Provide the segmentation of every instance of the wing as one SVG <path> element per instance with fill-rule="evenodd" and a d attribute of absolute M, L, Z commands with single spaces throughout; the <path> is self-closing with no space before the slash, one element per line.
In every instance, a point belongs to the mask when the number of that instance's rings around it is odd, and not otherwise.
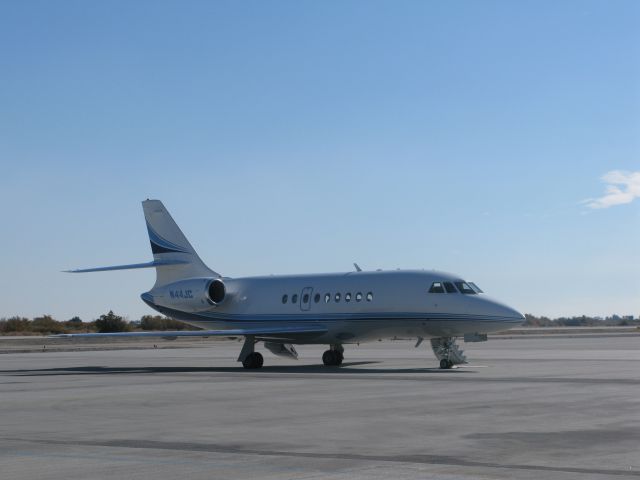
<path fill-rule="evenodd" d="M 319 325 L 315 326 L 285 326 L 263 327 L 220 330 L 176 331 L 123 332 L 113 333 L 92 333 L 51 335 L 49 338 L 90 338 L 113 337 L 136 337 L 140 338 L 151 337 L 157 337 L 169 339 L 174 339 L 178 337 L 207 337 L 211 336 L 226 337 L 249 336 L 277 340 L 293 340 L 298 339 L 302 336 L 318 336 L 327 332 L 327 328 Z"/>

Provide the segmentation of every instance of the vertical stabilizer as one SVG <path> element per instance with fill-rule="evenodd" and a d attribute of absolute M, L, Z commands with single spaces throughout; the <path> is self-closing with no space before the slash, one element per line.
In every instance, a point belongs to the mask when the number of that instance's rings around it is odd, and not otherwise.
<path fill-rule="evenodd" d="M 157 276 L 156 286 L 161 285 L 185 278 L 200 277 L 220 277 L 220 275 L 210 269 L 204 264 L 160 200 L 147 200 L 142 202 L 144 214 L 148 231 L 154 262 L 176 262 L 176 264 L 164 265 L 157 265 L 156 270 Z"/>

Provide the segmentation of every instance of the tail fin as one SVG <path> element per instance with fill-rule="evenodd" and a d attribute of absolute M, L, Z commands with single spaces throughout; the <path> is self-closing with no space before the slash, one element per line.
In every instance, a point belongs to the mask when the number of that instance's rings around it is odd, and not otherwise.
<path fill-rule="evenodd" d="M 164 206 L 160 200 L 144 200 L 142 204 L 147 227 L 157 275 L 156 285 L 161 285 L 184 278 L 213 276 L 220 277 L 218 273 L 211 270 L 204 264 Z"/>
<path fill-rule="evenodd" d="M 160 200 L 145 200 L 142 204 L 154 259 L 152 262 L 144 263 L 72 270 L 66 270 L 71 273 L 79 273 L 128 269 L 149 268 L 154 267 L 156 271 L 156 286 L 162 285 L 185 278 L 202 277 L 220 277 L 220 275 L 207 267 L 197 254 L 164 206 Z"/>

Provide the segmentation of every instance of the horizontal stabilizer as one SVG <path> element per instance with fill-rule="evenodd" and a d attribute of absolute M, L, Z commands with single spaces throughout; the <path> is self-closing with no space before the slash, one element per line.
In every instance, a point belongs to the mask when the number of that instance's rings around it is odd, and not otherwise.
<path fill-rule="evenodd" d="M 155 260 L 151 262 L 132 264 L 112 266 L 89 268 L 85 269 L 65 270 L 64 273 L 80 273 L 95 272 L 117 270 L 136 269 L 158 267 L 164 266 L 185 264 L 189 262 L 181 260 L 170 260 Z"/>
<path fill-rule="evenodd" d="M 98 333 L 66 334 L 52 335 L 48 338 L 89 338 L 112 337 L 136 337 L 140 338 L 151 337 L 171 338 L 182 337 L 202 337 L 215 336 L 222 337 L 253 336 L 274 339 L 289 339 L 293 336 L 309 334 L 323 334 L 327 332 L 327 328 L 320 326 L 275 326 L 273 327 L 262 327 L 219 330 L 176 331 L 123 332 L 113 333 Z"/>

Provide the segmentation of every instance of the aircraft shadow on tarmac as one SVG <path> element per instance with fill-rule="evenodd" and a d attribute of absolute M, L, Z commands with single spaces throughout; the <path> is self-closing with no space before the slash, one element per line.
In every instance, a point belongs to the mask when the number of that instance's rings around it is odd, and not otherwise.
<path fill-rule="evenodd" d="M 295 365 L 265 366 L 258 370 L 246 370 L 240 367 L 204 367 L 200 366 L 186 367 L 157 366 L 129 367 L 87 366 L 40 369 L 30 369 L 0 370 L 0 375 L 25 376 L 85 375 L 94 375 L 109 374 L 113 375 L 128 374 L 193 373 L 232 373 L 240 375 L 252 374 L 256 375 L 274 373 L 335 374 L 355 374 L 359 375 L 380 374 L 450 374 L 476 373 L 468 369 L 462 370 L 458 369 L 444 370 L 436 368 L 352 368 L 364 365 L 369 365 L 381 363 L 377 361 L 364 361 L 343 363 L 342 367 L 328 367 L 320 365 Z"/>

